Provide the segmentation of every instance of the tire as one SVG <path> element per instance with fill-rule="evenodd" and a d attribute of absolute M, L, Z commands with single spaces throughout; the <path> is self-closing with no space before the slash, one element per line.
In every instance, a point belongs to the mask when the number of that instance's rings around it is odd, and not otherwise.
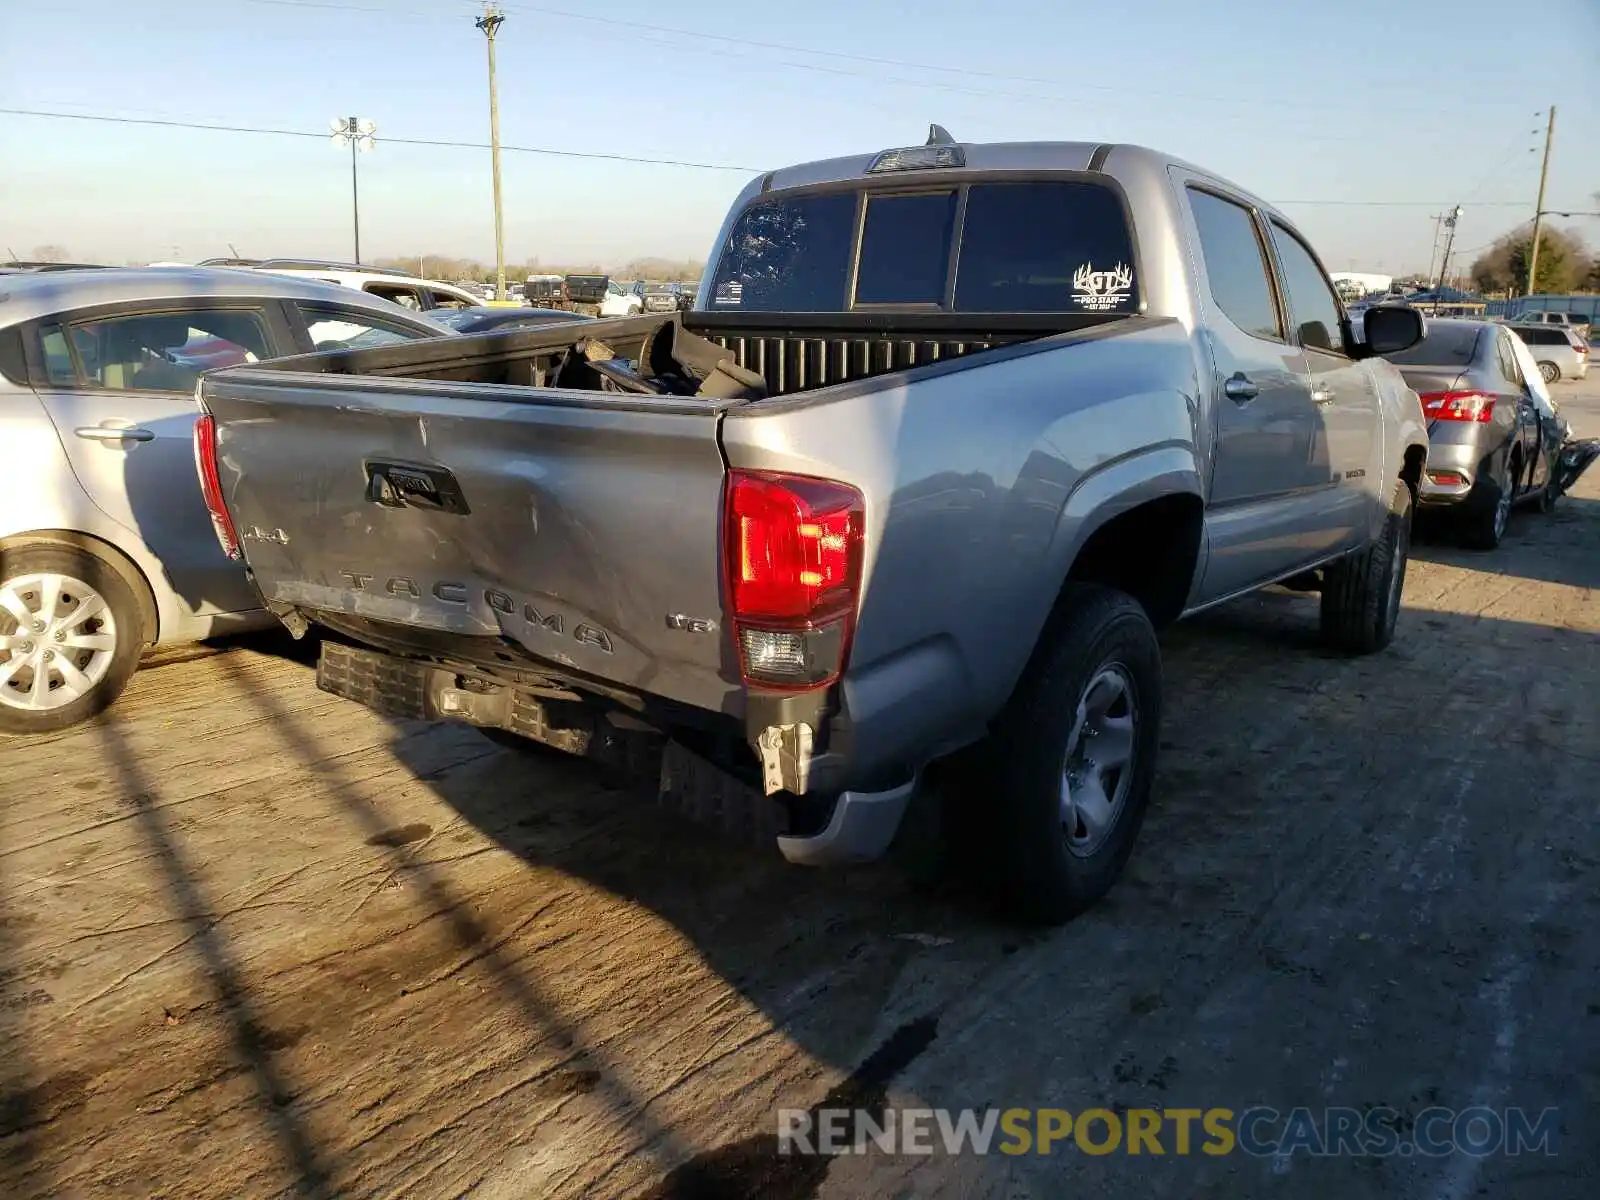
<path fill-rule="evenodd" d="M 1465 514 L 1466 522 L 1462 539 L 1468 547 L 1485 551 L 1497 550 L 1503 540 L 1515 494 L 1514 483 L 1519 474 L 1520 462 L 1513 458 L 1499 481 L 1488 481 L 1482 496 L 1473 501 L 1471 510 Z"/>
<path fill-rule="evenodd" d="M 1329 565 L 1325 571 L 1320 614 L 1322 637 L 1326 643 L 1345 654 L 1362 655 L 1379 652 L 1392 641 L 1397 622 L 1409 554 L 1413 516 L 1413 497 L 1408 483 L 1398 481 L 1381 534 L 1364 549 Z"/>
<path fill-rule="evenodd" d="M 996 723 L 987 748 L 988 778 L 997 798 L 983 830 L 982 881 L 1014 916 L 1028 923 L 1059 924 L 1088 909 L 1112 887 L 1132 851 L 1151 794 L 1158 746 L 1162 680 L 1159 648 L 1152 625 L 1141 606 L 1126 594 L 1099 585 L 1072 585 L 1064 592 L 1016 691 Z M 1098 762 L 1092 748 L 1110 748 L 1120 764 Z M 1091 806 L 1084 801 L 1092 794 L 1105 803 Z"/>
<path fill-rule="evenodd" d="M 137 666 L 143 644 L 141 613 L 136 598 L 121 574 L 92 554 L 66 546 L 38 545 L 0 553 L 0 733 L 39 734 L 69 728 L 103 711 L 120 695 Z"/>
<path fill-rule="evenodd" d="M 1560 370 L 1553 362 L 1543 361 L 1537 364 L 1542 378 L 1546 384 L 1557 382 L 1561 376 Z"/>

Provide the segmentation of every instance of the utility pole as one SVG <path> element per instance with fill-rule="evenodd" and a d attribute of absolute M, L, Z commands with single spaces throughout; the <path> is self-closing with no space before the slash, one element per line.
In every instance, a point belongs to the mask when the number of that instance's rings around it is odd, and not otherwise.
<path fill-rule="evenodd" d="M 1526 295 L 1533 295 L 1535 291 L 1535 283 L 1541 234 L 1545 192 L 1556 114 L 1556 109 L 1553 105 L 1549 108 L 1546 134 L 1536 206 L 1532 242 L 1529 258 L 1528 278 Z"/>
<path fill-rule="evenodd" d="M 1434 278 L 1434 266 L 1436 262 L 1439 249 L 1442 222 L 1446 219 L 1444 214 L 1435 214 L 1432 218 L 1435 222 L 1435 233 L 1430 246 L 1430 260 L 1426 277 L 1431 284 Z"/>
<path fill-rule="evenodd" d="M 376 124 L 372 120 L 351 116 L 331 119 L 332 143 L 336 146 L 349 145 L 351 157 L 352 209 L 353 218 L 354 260 L 357 265 L 361 263 L 359 230 L 359 203 L 357 153 L 370 151 L 373 147 Z"/>
<path fill-rule="evenodd" d="M 486 2 L 483 15 L 474 24 L 485 33 L 487 39 L 492 163 L 496 256 L 496 300 L 503 302 L 507 299 L 504 252 L 500 146 L 498 115 L 495 46 L 497 32 L 504 21 L 504 16 L 492 3 Z"/>
<path fill-rule="evenodd" d="M 1457 204 L 1444 219 L 1448 231 L 1443 258 L 1440 265 L 1439 281 L 1436 287 L 1435 313 L 1439 302 L 1438 292 L 1446 286 L 1448 265 L 1454 238 L 1459 217 L 1465 212 L 1461 206 Z"/>

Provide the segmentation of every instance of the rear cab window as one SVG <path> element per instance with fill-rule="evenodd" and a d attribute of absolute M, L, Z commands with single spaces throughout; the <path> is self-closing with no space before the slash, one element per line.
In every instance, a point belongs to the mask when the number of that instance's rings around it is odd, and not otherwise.
<path fill-rule="evenodd" d="M 1140 304 L 1131 232 L 1120 195 L 1106 182 L 1054 178 L 1042 180 L 988 180 L 937 187 L 853 188 L 759 199 L 738 216 L 712 281 L 709 307 L 715 312 L 845 312 L 879 305 L 972 313 L 1050 313 L 1109 315 L 1137 313 Z"/>

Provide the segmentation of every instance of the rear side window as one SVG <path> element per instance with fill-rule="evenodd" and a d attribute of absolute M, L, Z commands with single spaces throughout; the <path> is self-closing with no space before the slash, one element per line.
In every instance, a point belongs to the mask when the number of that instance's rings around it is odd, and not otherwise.
<path fill-rule="evenodd" d="M 410 310 L 419 311 L 422 307 L 422 300 L 415 289 L 403 286 L 376 284 L 369 284 L 363 289 L 369 293 L 390 301 Z"/>
<path fill-rule="evenodd" d="M 1517 365 L 1513 348 L 1511 344 L 1512 338 L 1503 334 L 1496 334 L 1495 339 L 1495 346 L 1500 372 L 1503 379 L 1517 388 L 1521 388 L 1524 382 L 1520 370 Z"/>
<path fill-rule="evenodd" d="M 1282 340 L 1283 332 L 1270 285 L 1270 268 L 1252 214 L 1242 206 L 1193 187 L 1187 191 L 1197 228 L 1210 293 L 1218 308 L 1242 331 L 1263 339 Z"/>
<path fill-rule="evenodd" d="M 954 308 L 967 312 L 1063 312 L 1130 313 L 1138 311 L 1138 287 L 1133 275 L 1134 254 L 1128 226 L 1119 197 L 1101 184 L 1066 181 L 980 184 L 970 187 L 961 243 Z"/>
<path fill-rule="evenodd" d="M 1561 330 L 1547 328 L 1533 328 L 1516 331 L 1526 343 L 1533 345 L 1570 345 L 1569 339 Z"/>
<path fill-rule="evenodd" d="M 13 384 L 24 385 L 29 381 L 22 337 L 20 328 L 14 326 L 6 329 L 0 329 L 0 374 Z"/>
<path fill-rule="evenodd" d="M 42 338 L 47 374 L 52 383 L 67 384 L 74 380 L 73 354 L 83 377 L 77 382 L 104 389 L 146 391 L 191 391 L 203 371 L 259 361 L 272 356 L 262 315 L 252 308 L 161 313 L 137 313 L 70 323 L 71 349 L 57 328 L 45 330 Z"/>

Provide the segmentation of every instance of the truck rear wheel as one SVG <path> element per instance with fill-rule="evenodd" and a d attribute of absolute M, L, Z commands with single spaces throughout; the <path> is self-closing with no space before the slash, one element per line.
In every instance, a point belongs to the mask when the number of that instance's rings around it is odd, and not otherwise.
<path fill-rule="evenodd" d="M 1023 679 L 991 736 L 991 772 L 999 793 L 983 835 L 988 844 L 984 874 L 1010 910 L 1029 922 L 1060 924 L 1088 908 L 1111 888 L 1131 852 L 1151 794 L 1158 740 L 1162 685 L 1159 649 L 1151 622 L 1139 604 L 1124 593 L 1097 585 L 1068 586 Z"/>
<path fill-rule="evenodd" d="M 1365 548 L 1326 567 L 1321 606 L 1321 628 L 1324 641 L 1349 654 L 1371 654 L 1386 647 L 1392 639 L 1397 622 L 1409 553 L 1413 508 L 1411 488 L 1404 480 L 1398 481 L 1381 534 Z"/>

